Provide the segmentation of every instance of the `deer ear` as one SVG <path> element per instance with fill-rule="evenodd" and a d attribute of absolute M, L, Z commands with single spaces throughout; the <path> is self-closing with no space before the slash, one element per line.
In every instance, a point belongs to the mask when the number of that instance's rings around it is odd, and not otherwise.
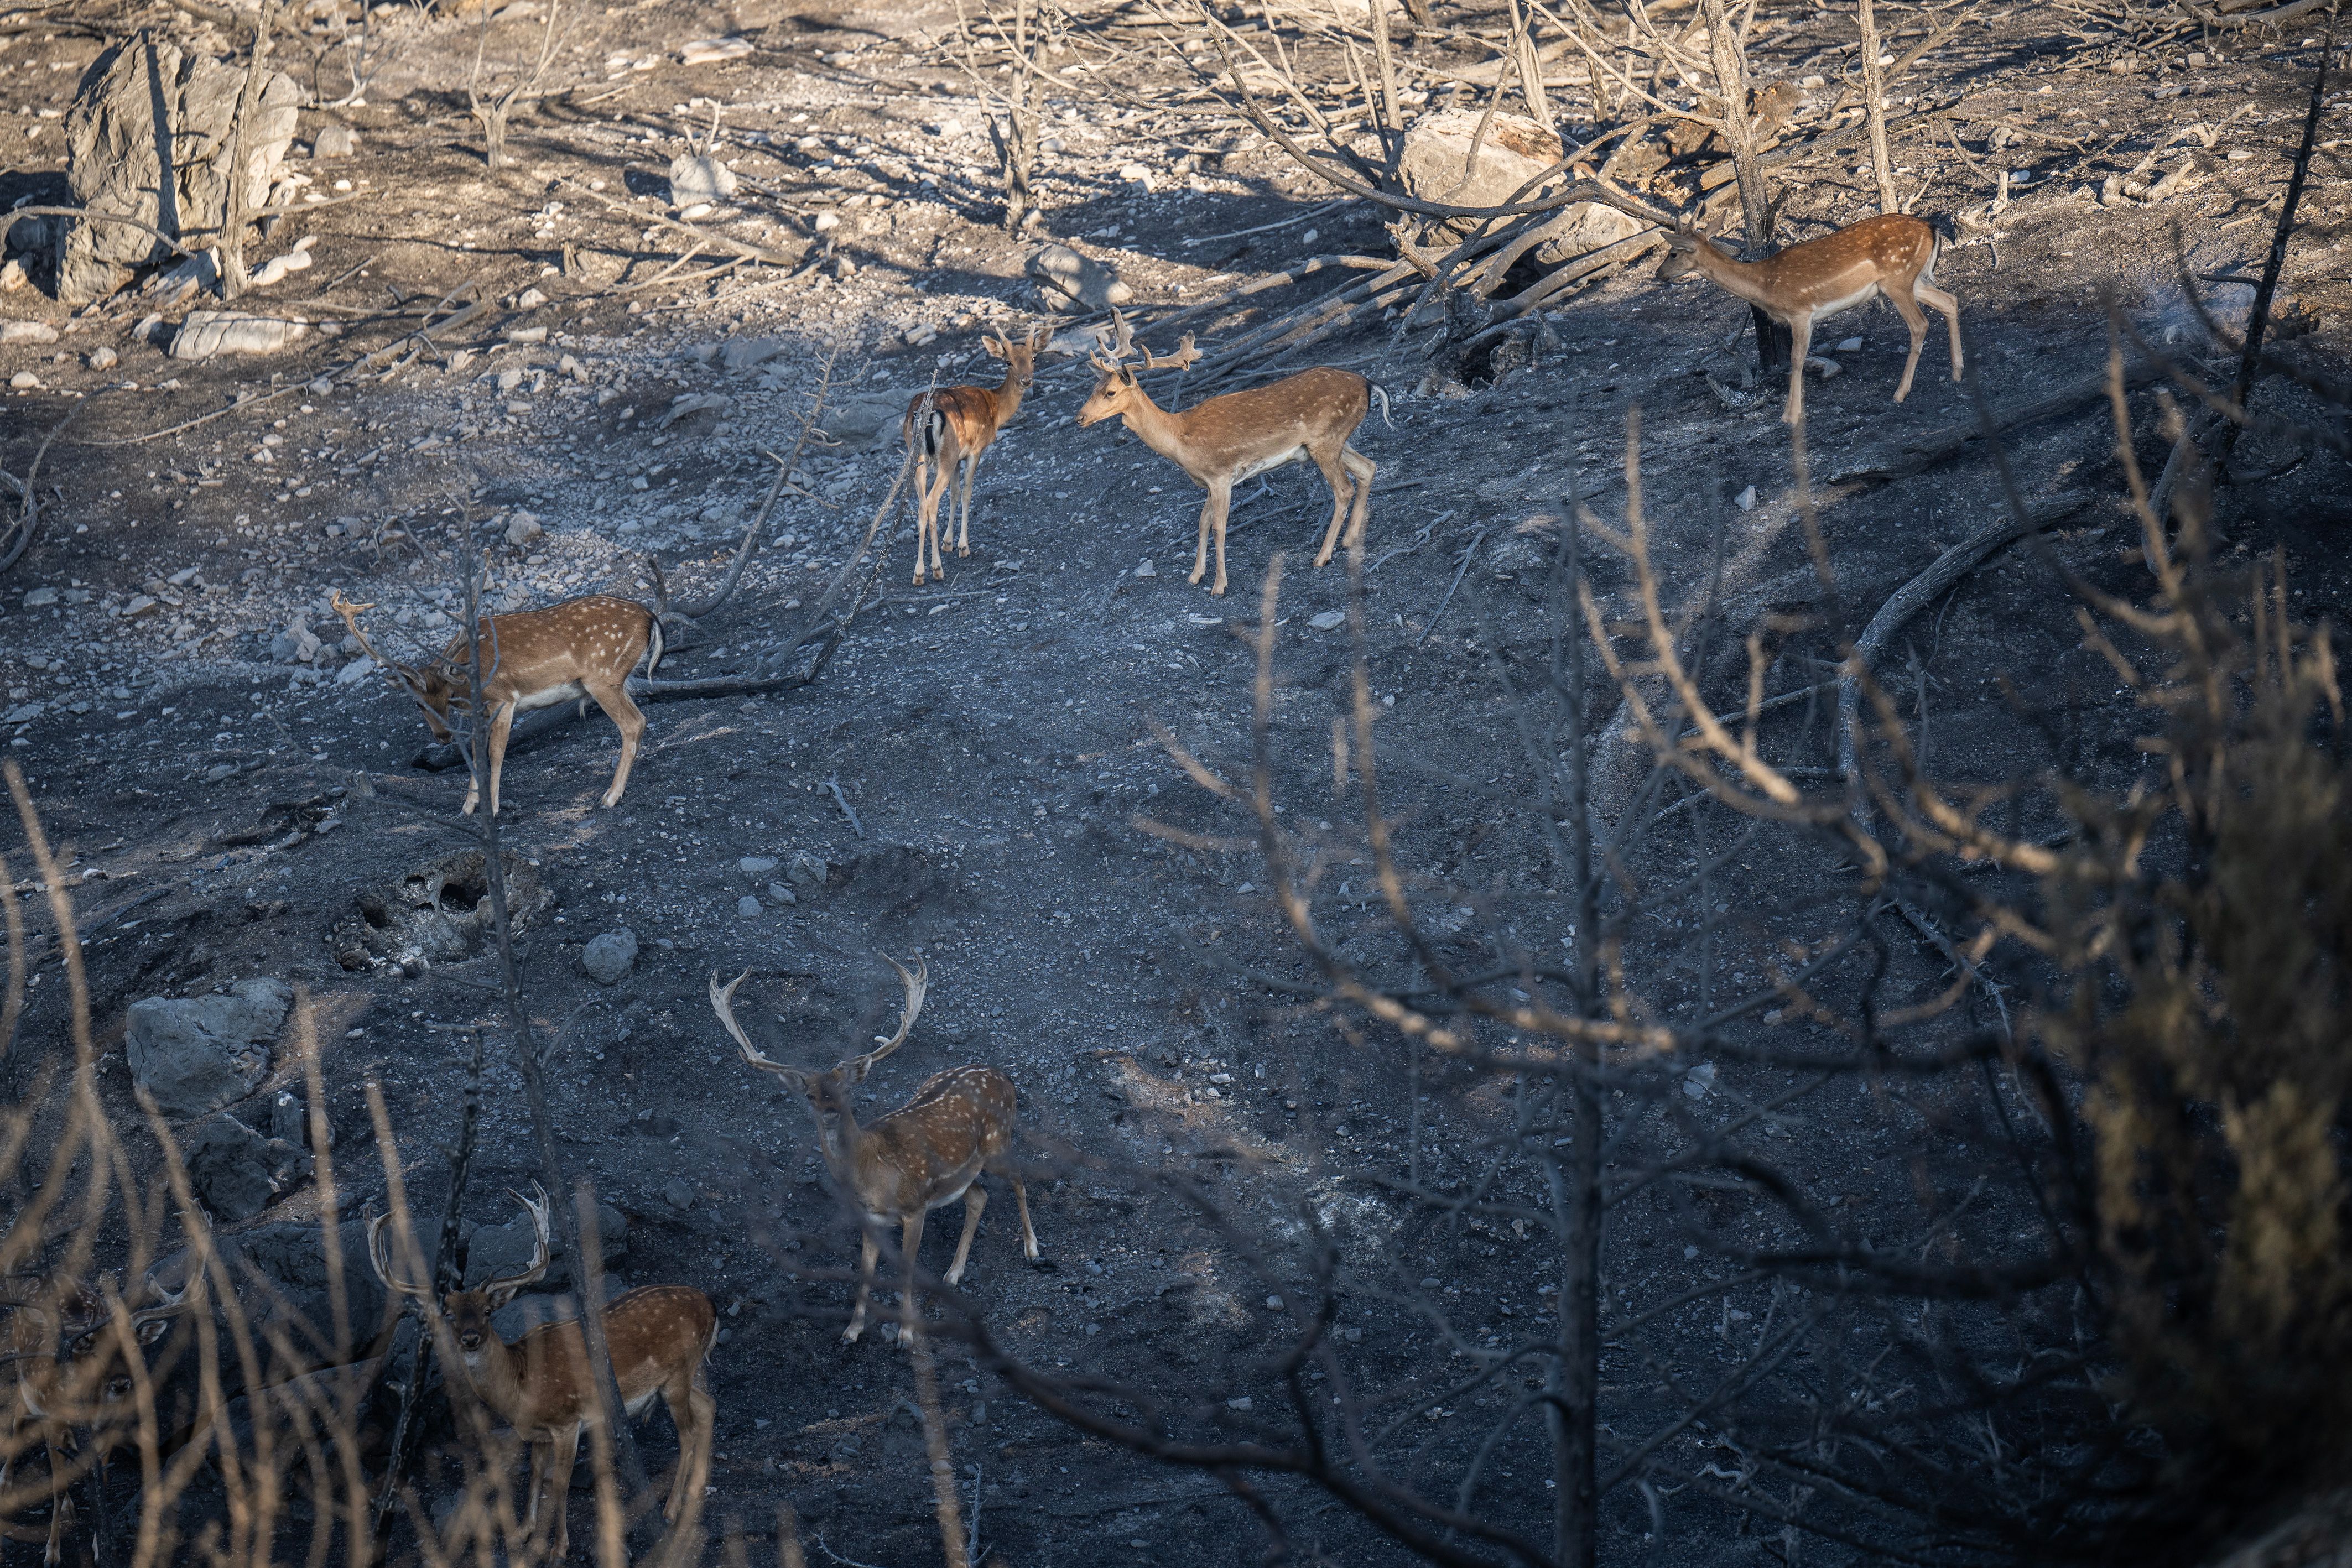
<path fill-rule="evenodd" d="M 1002 359 L 1005 358 L 1005 350 L 1003 341 L 996 338 L 984 338 L 982 342 L 985 351 L 992 357 Z"/>

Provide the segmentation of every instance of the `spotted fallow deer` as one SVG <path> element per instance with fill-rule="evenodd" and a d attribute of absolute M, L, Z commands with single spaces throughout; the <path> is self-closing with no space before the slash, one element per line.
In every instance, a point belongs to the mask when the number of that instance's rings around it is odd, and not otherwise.
<path fill-rule="evenodd" d="M 75 1280 L 51 1279 L 32 1281 L 29 1289 L 1 1294 L 0 1357 L 12 1384 L 0 1421 L 0 1496 L 16 1497 L 11 1472 L 36 1447 L 45 1450 L 49 1522 L 43 1563 L 52 1568 L 61 1561 L 63 1538 L 74 1517 L 69 1484 L 120 1438 L 120 1428 L 128 1418 L 133 1389 L 128 1359 L 152 1345 L 191 1306 L 186 1288 L 147 1309 L 120 1312 L 97 1291 Z M 84 1453 L 75 1470 L 68 1470 L 66 1456 L 79 1440 Z"/>
<path fill-rule="evenodd" d="M 714 970 L 709 992 L 716 1015 L 750 1065 L 778 1076 L 807 1103 L 818 1121 L 823 1155 L 836 1181 L 861 1218 L 861 1273 L 856 1302 L 843 1339 L 854 1343 L 863 1332 L 878 1251 L 875 1228 L 893 1221 L 902 1228 L 901 1254 L 909 1292 L 927 1211 L 963 1198 L 964 1228 L 945 1280 L 950 1287 L 961 1281 L 987 1196 L 976 1179 L 983 1174 L 999 1175 L 1010 1184 L 1018 1204 L 1025 1259 L 1043 1262 L 1019 1173 L 1006 1157 L 1015 1128 L 1016 1092 L 1010 1079 L 992 1067 L 971 1065 L 950 1069 L 926 1080 L 908 1102 L 863 1127 L 854 1114 L 852 1092 L 876 1065 L 905 1042 L 927 994 L 927 965 L 911 973 L 890 959 L 904 985 L 905 999 L 898 1031 L 875 1050 L 814 1072 L 785 1067 L 752 1045 L 731 1011 L 732 996 L 750 970 L 722 988 Z"/>
<path fill-rule="evenodd" d="M 483 1403 L 530 1446 L 531 1462 L 524 1561 L 541 1537 L 541 1506 L 552 1516 L 550 1563 L 564 1562 L 568 1539 L 566 1497 L 583 1433 L 600 1417 L 585 1337 L 576 1318 L 539 1324 L 510 1343 L 500 1339 L 489 1320 L 522 1289 L 545 1276 L 551 1259 L 548 1198 L 536 1186 L 530 1198 L 509 1189 L 529 1214 L 534 1231 L 533 1253 L 523 1269 L 440 1300 L 436 1333 L 444 1359 Z M 604 1307 L 603 1318 L 614 1380 L 625 1414 L 637 1416 L 659 1395 L 678 1430 L 680 1458 L 663 1511 L 672 1522 L 706 1485 L 711 1460 L 716 1405 L 705 1384 L 704 1364 L 716 1338 L 716 1312 L 707 1295 L 688 1286 L 662 1285 L 628 1290 Z M 386 1215 L 372 1220 L 368 1240 L 374 1270 L 389 1290 L 431 1302 L 431 1291 L 399 1278 L 391 1257 Z"/>
<path fill-rule="evenodd" d="M 615 724 L 623 738 L 619 764 L 601 804 L 610 810 L 622 800 L 646 720 L 626 691 L 626 682 L 642 661 L 650 678 L 666 651 L 658 613 L 632 600 L 592 594 L 538 610 L 485 617 L 478 648 L 484 699 L 492 715 L 488 751 L 490 811 L 499 812 L 503 757 L 517 714 L 576 700 L 593 700 Z M 383 657 L 359 627 L 358 615 L 373 605 L 348 603 L 337 591 L 331 604 L 367 654 L 417 702 L 436 741 L 452 739 L 451 716 L 471 713 L 469 662 L 462 632 L 433 663 L 415 667 Z M 471 783 L 462 811 L 470 815 L 479 804 L 479 777 Z"/>
<path fill-rule="evenodd" d="M 1937 309 L 1948 322 L 1951 368 L 1955 382 L 1964 373 L 1957 298 L 1933 283 L 1941 240 L 1930 224 L 1906 214 L 1887 214 L 1869 218 L 1752 263 L 1734 259 L 1696 231 L 1685 230 L 1669 237 L 1669 252 L 1656 276 L 1668 281 L 1696 272 L 1787 326 L 1792 333 L 1790 379 L 1782 421 L 1795 425 L 1803 416 L 1803 372 L 1814 323 L 1883 293 L 1910 330 L 1910 349 L 1894 402 L 1900 403 L 1909 392 L 1928 329 L 1922 304 Z"/>
<path fill-rule="evenodd" d="M 911 399 L 902 423 L 902 437 L 916 457 L 919 503 L 918 556 L 912 582 L 919 587 L 926 581 L 926 540 L 931 574 L 945 580 L 938 516 L 942 497 L 953 491 L 958 556 L 969 557 L 969 519 L 972 487 L 982 458 L 1003 428 L 1013 421 L 1034 381 L 1035 356 L 1050 337 L 1050 325 L 1031 329 L 1018 345 L 1003 335 L 982 340 L 987 352 L 1006 361 L 1006 374 L 997 388 L 961 385 L 925 391 Z M 936 465 L 936 481 L 929 471 Z"/>
<path fill-rule="evenodd" d="M 1208 494 L 1200 516 L 1195 563 L 1188 580 L 1197 585 L 1204 574 L 1212 529 L 1217 549 L 1213 594 L 1225 592 L 1224 541 L 1233 487 L 1247 478 L 1301 459 L 1314 462 L 1333 491 L 1333 512 L 1315 564 L 1328 565 L 1346 520 L 1349 545 L 1360 545 L 1365 534 L 1375 465 L 1349 444 L 1378 394 L 1387 422 L 1387 394 L 1359 374 L 1333 368 L 1309 369 L 1260 388 L 1216 396 L 1181 412 L 1160 409 L 1143 391 L 1126 355 L 1134 349 L 1129 325 L 1114 311 L 1117 340 L 1112 350 L 1090 355 L 1100 380 L 1076 419 L 1082 428 L 1116 416 L 1149 447 L 1175 463 Z M 1199 357 L 1189 333 L 1175 354 L 1160 358 L 1145 350 L 1140 369 L 1182 368 Z"/>

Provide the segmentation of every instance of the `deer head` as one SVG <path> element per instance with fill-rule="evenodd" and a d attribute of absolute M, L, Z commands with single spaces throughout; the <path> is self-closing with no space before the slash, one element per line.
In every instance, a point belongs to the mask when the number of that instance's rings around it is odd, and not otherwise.
<path fill-rule="evenodd" d="M 844 1126 L 855 1128 L 850 1117 L 854 1089 L 868 1075 L 873 1067 L 898 1049 L 908 1037 L 923 1004 L 928 986 L 928 966 L 919 956 L 914 973 L 884 955 L 902 981 L 905 996 L 898 1030 L 870 1051 L 845 1059 L 819 1072 L 795 1069 L 773 1061 L 751 1043 L 731 1012 L 732 995 L 751 972 L 748 968 L 722 988 L 714 971 L 709 979 L 709 996 L 715 1013 L 750 1065 L 776 1075 L 812 1106 L 831 1149 Z"/>
<path fill-rule="evenodd" d="M 548 1197 L 541 1186 L 534 1183 L 532 1197 L 508 1188 L 533 1224 L 534 1239 L 532 1255 L 521 1271 L 491 1279 L 476 1287 L 450 1293 L 438 1303 L 445 1326 L 468 1369 L 479 1369 L 486 1345 L 499 1339 L 489 1322 L 520 1290 L 544 1277 L 551 1257 Z M 386 1228 L 389 1216 L 379 1216 L 371 1222 L 369 1236 L 370 1257 L 376 1273 L 387 1290 L 430 1302 L 431 1289 L 399 1279 L 392 1265 Z"/>
<path fill-rule="evenodd" d="M 1175 354 L 1158 356 L 1134 343 L 1131 329 L 1120 312 L 1113 310 L 1115 342 L 1108 353 L 1098 349 L 1090 351 L 1089 360 L 1100 375 L 1097 385 L 1077 414 L 1076 422 L 1081 428 L 1127 413 L 1145 399 L 1135 381 L 1139 371 L 1187 368 L 1201 358 L 1192 333 L 1185 333 Z M 1129 356 L 1140 350 L 1143 359 L 1139 367 L 1129 364 Z"/>
<path fill-rule="evenodd" d="M 1700 246 L 1713 244 L 1708 238 L 1695 228 L 1685 225 L 1667 236 L 1667 254 L 1659 265 L 1655 276 L 1660 280 L 1672 281 L 1689 275 L 1697 268 L 1696 251 Z"/>
<path fill-rule="evenodd" d="M 350 603 L 337 590 L 330 604 L 359 643 L 363 653 L 385 671 L 388 676 L 417 703 L 436 742 L 448 743 L 454 737 L 449 719 L 453 707 L 464 708 L 463 687 L 440 666 L 421 668 L 387 658 L 375 648 L 359 624 L 358 615 L 375 605 Z"/>

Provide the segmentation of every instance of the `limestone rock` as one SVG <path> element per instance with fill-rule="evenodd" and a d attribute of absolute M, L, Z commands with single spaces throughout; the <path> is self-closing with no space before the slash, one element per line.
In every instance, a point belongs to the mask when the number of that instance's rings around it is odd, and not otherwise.
<path fill-rule="evenodd" d="M 358 133 L 349 126 L 331 122 L 321 127 L 314 139 L 312 156 L 319 159 L 349 157 L 356 152 L 359 141 Z"/>
<path fill-rule="evenodd" d="M 1110 267 L 1085 256 L 1066 245 L 1047 244 L 1031 256 L 1026 268 L 1032 276 L 1094 311 L 1129 304 L 1135 295 Z"/>
<path fill-rule="evenodd" d="M 175 360 L 198 361 L 225 353 L 268 354 L 282 351 L 308 330 L 308 323 L 291 318 L 252 315 L 235 311 L 195 310 L 189 313 L 171 344 L 170 356 Z"/>
<path fill-rule="evenodd" d="M 217 1220 L 230 1224 L 257 1216 L 310 1176 L 313 1161 L 299 1145 L 276 1137 L 265 1137 L 233 1116 L 223 1114 L 207 1117 L 189 1131 L 182 1146 L 186 1167 L 195 1191 Z"/>
<path fill-rule="evenodd" d="M 1640 232 L 1645 225 L 1622 211 L 1597 203 L 1575 203 L 1567 207 L 1543 226 L 1546 237 L 1534 252 L 1538 261 L 1553 266 L 1583 256 Z"/>
<path fill-rule="evenodd" d="M 202 1116 L 247 1095 L 268 1071 L 271 1043 L 280 1030 L 292 1001 L 291 988 L 273 977 L 256 977 L 238 983 L 229 994 L 184 998 L 149 998 L 131 1004 L 126 1031 L 126 1056 L 138 1089 L 152 1100 L 162 1115 L 176 1120 Z"/>
<path fill-rule="evenodd" d="M 134 218 L 176 236 L 189 230 L 217 231 L 226 214 L 233 173 L 242 178 L 247 209 L 259 209 L 295 133 L 301 90 L 284 72 L 271 72 L 261 87 L 259 110 L 244 135 L 244 170 L 232 170 L 235 112 L 247 72 L 242 62 L 187 54 L 173 44 L 144 45 L 137 38 L 109 48 L 89 68 L 65 120 L 71 203 L 91 215 L 62 225 L 53 253 L 58 298 L 76 306 L 110 295 L 130 282 L 135 269 L 171 253 L 144 230 L 93 220 L 98 214 Z M 167 183 L 159 178 L 159 140 L 177 177 Z M 154 119 L 160 105 L 166 123 L 159 131 Z"/>
<path fill-rule="evenodd" d="M 681 155 L 672 161 L 669 171 L 672 205 L 682 208 L 696 204 L 722 202 L 731 199 L 737 188 L 737 176 L 712 155 Z"/>
<path fill-rule="evenodd" d="M 848 451 L 871 451 L 898 434 L 908 401 L 908 395 L 886 392 L 843 398 L 829 404 L 824 413 L 824 429 Z"/>
<path fill-rule="evenodd" d="M 1495 113 L 1482 141 L 1476 136 L 1483 111 L 1463 109 L 1444 110 L 1425 116 L 1406 130 L 1398 172 L 1409 193 L 1419 200 L 1464 206 L 1493 206 L 1509 202 L 1521 186 L 1559 161 L 1565 152 L 1559 137 L 1526 116 Z M 1518 195 L 1521 202 L 1538 199 L 1547 188 L 1568 180 L 1563 170 L 1546 185 Z M 1478 144 L 1475 163 L 1471 156 L 1474 141 Z"/>
<path fill-rule="evenodd" d="M 615 986 L 630 973 L 638 952 L 638 943 L 632 931 L 624 927 L 598 935 L 586 945 L 582 956 L 583 970 L 590 978 L 606 987 Z"/>

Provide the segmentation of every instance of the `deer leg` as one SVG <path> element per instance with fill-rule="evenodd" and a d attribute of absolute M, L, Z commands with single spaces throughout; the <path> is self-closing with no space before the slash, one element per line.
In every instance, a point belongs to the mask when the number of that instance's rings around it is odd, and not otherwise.
<path fill-rule="evenodd" d="M 1904 371 L 1894 397 L 1895 403 L 1903 402 L 1911 387 L 1917 362 L 1924 348 L 1927 331 L 1926 315 L 1909 291 L 1896 292 L 1887 291 L 1885 297 L 1904 321 L 1910 333 L 1910 347 Z"/>
<path fill-rule="evenodd" d="M 498 706 L 488 737 L 489 796 L 490 814 L 497 815 L 500 802 L 500 780 L 503 758 L 517 710 L 515 703 L 509 702 Z M 480 789 L 479 778 L 477 774 L 469 782 L 468 795 L 461 814 L 472 814 L 479 804 Z"/>
<path fill-rule="evenodd" d="M 1351 519 L 1346 541 L 1350 548 L 1360 546 L 1366 534 L 1369 517 L 1369 504 L 1377 465 L 1349 446 L 1343 445 L 1339 460 L 1357 484 L 1351 511 Z"/>
<path fill-rule="evenodd" d="M 1783 423 L 1793 425 L 1801 423 L 1803 417 L 1803 370 L 1809 351 L 1812 323 L 1811 316 L 1801 314 L 1788 321 L 1792 336 L 1790 391 L 1783 415 Z"/>
<path fill-rule="evenodd" d="M 953 1287 L 959 1283 L 965 1270 L 971 1248 L 981 1216 L 988 1203 L 987 1194 L 976 1179 L 965 1190 L 963 1200 L 965 1214 L 963 1229 L 950 1267 L 944 1277 L 947 1284 Z"/>
<path fill-rule="evenodd" d="M 1332 513 L 1315 565 L 1319 568 L 1328 563 L 1348 512 L 1350 492 L 1349 477 L 1337 455 L 1311 450 L 1309 454 L 1332 492 Z"/>
<path fill-rule="evenodd" d="M 926 543 L 935 524 L 938 493 L 931 486 L 929 474 L 930 465 L 919 444 L 923 438 L 917 434 L 918 449 L 916 469 L 919 514 L 917 559 L 912 581 L 914 586 L 922 586 L 926 580 Z M 945 470 L 943 465 L 941 488 L 943 489 Z"/>
<path fill-rule="evenodd" d="M 1014 1193 L 1023 1234 L 1024 1255 L 1028 1261 L 1034 1263 L 1042 1261 L 1041 1249 L 1031 1223 L 1024 1186 L 1018 1176 L 1005 1171 L 1004 1176 Z"/>
<path fill-rule="evenodd" d="M 1212 488 L 1209 506 L 1213 511 L 1216 560 L 1216 571 L 1213 593 L 1222 597 L 1226 591 L 1227 582 L 1225 568 L 1225 538 L 1230 509 L 1231 484 L 1230 480 Z M 1197 567 L 1194 580 L 1198 580 Z"/>
<path fill-rule="evenodd" d="M 538 1541 L 540 1532 L 541 1500 L 552 1454 L 552 1444 L 535 1441 L 529 1445 L 530 1469 L 523 1519 L 524 1548 L 522 1555 L 528 1557 Z"/>
<path fill-rule="evenodd" d="M 712 1455 L 716 1402 L 704 1385 L 702 1366 L 698 1361 L 683 1377 L 683 1394 L 676 1378 L 664 1395 L 679 1436 L 680 1452 L 677 1473 L 664 1511 L 666 1518 L 674 1523 L 700 1499 L 708 1478 Z"/>
<path fill-rule="evenodd" d="M 49 1524 L 44 1555 L 45 1568 L 57 1568 L 61 1562 L 63 1534 L 70 1527 L 73 1512 L 70 1491 L 59 1479 L 60 1455 L 55 1444 L 44 1446 L 48 1468 L 48 1487 L 51 1504 Z"/>
<path fill-rule="evenodd" d="M 859 1287 L 851 1320 L 843 1335 L 845 1343 L 854 1343 L 862 1335 L 878 1252 L 878 1245 L 870 1224 L 861 1226 L 861 1254 Z"/>
<path fill-rule="evenodd" d="M 1206 572 L 1208 542 L 1213 517 L 1217 509 L 1218 488 L 1213 484 L 1208 487 L 1208 497 L 1204 500 L 1199 519 L 1199 536 L 1194 564 L 1187 581 L 1197 585 Z"/>
<path fill-rule="evenodd" d="M 548 1480 L 546 1504 L 551 1514 L 551 1542 L 547 1561 L 561 1565 L 568 1556 L 568 1498 L 572 1476 L 575 1469 L 581 1429 L 576 1423 L 558 1434 L 551 1445 L 552 1454 Z"/>
<path fill-rule="evenodd" d="M 616 806 L 623 797 L 646 721 L 620 682 L 599 681 L 593 684 L 583 682 L 590 695 L 616 725 L 622 738 L 621 755 L 614 779 L 601 801 L 605 810 Z M 501 728 L 494 756 L 502 755 L 505 731 Z M 496 772 L 493 776 L 493 810 L 496 807 Z M 511 708 L 500 723 L 510 723 Z"/>
<path fill-rule="evenodd" d="M 960 558 L 969 558 L 969 522 L 972 487 L 976 480 L 977 471 L 985 451 L 984 447 L 971 457 L 965 475 L 958 532 L 958 553 Z"/>
<path fill-rule="evenodd" d="M 919 1208 L 902 1223 L 901 1331 L 903 1343 L 909 1346 L 919 1334 L 920 1305 L 916 1293 L 917 1263 L 925 1221 L 925 1211 Z"/>
<path fill-rule="evenodd" d="M 1963 375 L 1963 357 L 1957 298 L 1951 294 L 1929 284 L 1923 279 L 1914 287 L 1914 297 L 1920 302 L 1936 309 L 1947 319 L 1949 330 L 1949 344 L 1953 381 L 1959 381 Z"/>

